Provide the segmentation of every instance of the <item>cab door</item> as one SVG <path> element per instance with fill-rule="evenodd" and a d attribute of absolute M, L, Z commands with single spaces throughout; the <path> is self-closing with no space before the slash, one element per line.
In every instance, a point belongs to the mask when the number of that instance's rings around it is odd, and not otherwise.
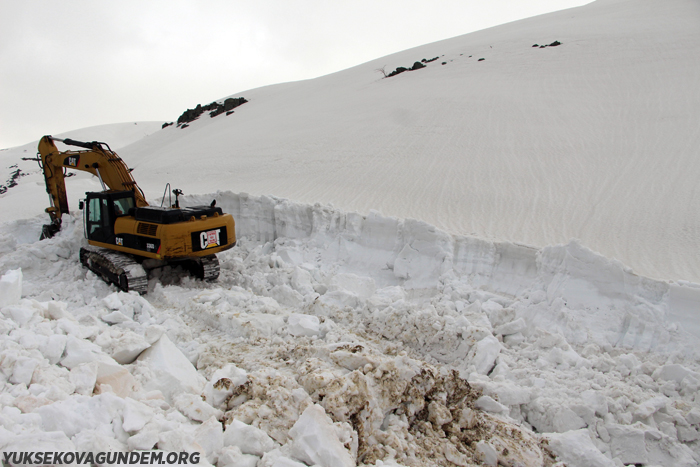
<path fill-rule="evenodd" d="M 88 196 L 87 202 L 86 221 L 86 235 L 89 240 L 106 243 L 113 243 L 114 231 L 113 224 L 109 207 L 109 200 L 105 197 L 96 196 L 94 197 Z"/>

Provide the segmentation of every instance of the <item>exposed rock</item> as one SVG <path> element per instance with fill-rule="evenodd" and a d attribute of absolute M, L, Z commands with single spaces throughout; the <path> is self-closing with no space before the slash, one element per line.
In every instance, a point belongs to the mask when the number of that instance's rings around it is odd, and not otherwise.
<path fill-rule="evenodd" d="M 17 186 L 19 178 L 28 174 L 21 173 L 21 169 L 17 168 L 16 164 L 10 167 L 16 169 L 10 173 L 10 178 L 7 180 L 6 185 L 0 185 L 0 194 L 3 194 L 7 192 L 9 188 Z"/>
<path fill-rule="evenodd" d="M 386 75 L 386 77 L 392 77 L 397 75 L 406 71 L 412 71 L 427 67 L 426 66 L 425 63 L 429 63 L 435 61 L 440 57 L 435 57 L 431 59 L 422 59 L 420 62 L 416 61 L 410 68 L 402 67 L 398 67 L 397 69 Z"/>
<path fill-rule="evenodd" d="M 182 128 L 187 127 L 187 123 L 191 122 L 197 119 L 205 112 L 210 112 L 210 117 L 214 117 L 226 112 L 228 116 L 233 109 L 249 101 L 242 97 L 241 97 L 239 98 L 228 98 L 222 103 L 216 102 L 216 101 L 204 106 L 199 104 L 193 109 L 186 110 L 177 120 L 177 125 Z"/>

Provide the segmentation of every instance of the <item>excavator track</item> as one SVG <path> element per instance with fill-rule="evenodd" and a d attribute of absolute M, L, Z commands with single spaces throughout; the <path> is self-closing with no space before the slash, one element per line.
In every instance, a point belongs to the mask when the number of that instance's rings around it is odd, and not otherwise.
<path fill-rule="evenodd" d="M 102 277 L 105 282 L 114 284 L 124 292 L 133 291 L 143 294 L 147 292 L 148 280 L 147 273 L 141 265 L 131 256 L 104 249 L 98 248 L 93 249 L 81 248 L 80 253 L 80 258 L 81 264 Z"/>

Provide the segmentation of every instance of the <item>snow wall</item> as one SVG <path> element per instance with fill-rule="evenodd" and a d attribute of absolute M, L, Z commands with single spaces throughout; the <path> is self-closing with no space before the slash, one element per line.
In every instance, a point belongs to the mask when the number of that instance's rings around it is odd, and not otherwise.
<path fill-rule="evenodd" d="M 555 318 L 549 313 L 532 313 L 525 317 L 531 325 L 549 329 L 556 328 L 573 342 L 583 343 L 596 336 L 607 335 L 607 343 L 649 351 L 664 342 L 665 330 L 673 332 L 679 329 L 700 338 L 700 285 L 682 281 L 670 282 L 641 277 L 617 260 L 605 258 L 573 240 L 565 245 L 549 246 L 539 249 L 524 245 L 451 235 L 421 221 L 386 217 L 373 211 L 366 215 L 338 210 L 330 206 L 298 204 L 285 199 L 225 191 L 213 194 L 185 196 L 183 205 L 211 204 L 212 199 L 235 219 L 237 236 L 264 243 L 282 239 L 298 239 L 317 247 L 307 255 L 300 254 L 298 248 L 277 247 L 277 252 L 286 262 L 297 265 L 328 260 L 344 265 L 344 271 L 365 274 L 371 270 L 378 286 L 399 285 L 418 294 L 429 294 L 447 281 L 464 280 L 482 290 L 513 297 L 546 293 L 547 310 L 558 304 L 561 311 Z"/>

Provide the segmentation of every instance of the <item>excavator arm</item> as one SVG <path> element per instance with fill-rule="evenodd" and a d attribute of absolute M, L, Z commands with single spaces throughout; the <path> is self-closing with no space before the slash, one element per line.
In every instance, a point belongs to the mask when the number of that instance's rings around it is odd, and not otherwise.
<path fill-rule="evenodd" d="M 98 177 L 102 185 L 104 191 L 112 190 L 117 191 L 129 190 L 134 192 L 136 207 L 143 207 L 148 206 L 145 196 L 131 175 L 131 171 L 120 157 L 110 149 L 107 144 L 98 142 L 83 142 L 70 139 L 61 139 L 50 136 L 43 136 L 39 142 L 38 151 L 39 160 L 45 179 L 47 192 L 50 198 L 51 206 L 45 210 L 50 215 L 51 224 L 45 225 L 42 234 L 42 238 L 52 236 L 60 230 L 62 215 L 69 213 L 65 182 L 65 169 L 73 169 L 88 172 Z M 68 151 L 59 151 L 53 141 L 60 141 L 67 145 L 84 148 L 84 150 Z"/>

